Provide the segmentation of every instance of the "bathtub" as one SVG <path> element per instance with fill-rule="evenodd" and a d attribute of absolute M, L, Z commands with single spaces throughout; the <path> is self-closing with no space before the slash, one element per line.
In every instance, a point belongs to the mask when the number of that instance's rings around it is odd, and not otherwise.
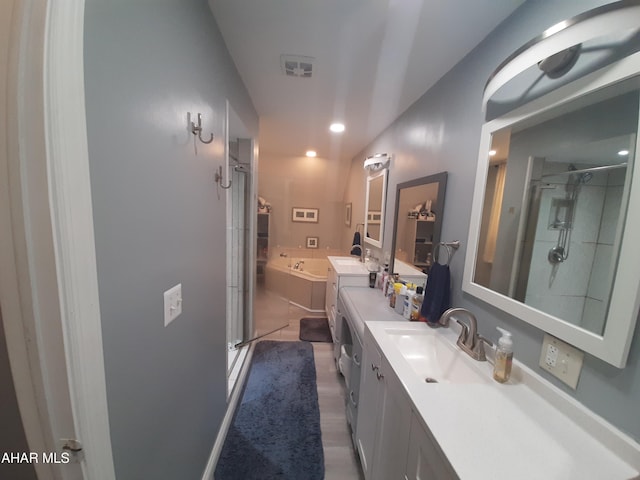
<path fill-rule="evenodd" d="M 288 299 L 290 303 L 311 312 L 323 312 L 325 307 L 325 296 L 327 272 L 330 262 L 325 258 L 288 258 L 276 257 L 268 261 L 265 268 L 265 283 L 267 290 L 274 292 L 280 296 Z M 305 262 L 300 264 L 300 269 L 292 268 L 299 262 Z"/>

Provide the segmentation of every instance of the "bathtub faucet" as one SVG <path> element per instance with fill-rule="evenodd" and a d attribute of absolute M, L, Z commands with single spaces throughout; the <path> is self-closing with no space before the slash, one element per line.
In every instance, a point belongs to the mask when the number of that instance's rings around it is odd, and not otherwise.
<path fill-rule="evenodd" d="M 300 260 L 294 265 L 293 269 L 298 270 L 302 269 L 301 268 L 301 264 L 304 264 L 304 260 Z"/>

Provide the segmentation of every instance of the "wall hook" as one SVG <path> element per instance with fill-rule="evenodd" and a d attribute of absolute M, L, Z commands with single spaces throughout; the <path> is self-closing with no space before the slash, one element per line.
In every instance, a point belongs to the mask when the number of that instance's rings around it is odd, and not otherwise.
<path fill-rule="evenodd" d="M 191 123 L 191 130 L 193 134 L 198 136 L 198 137 L 202 143 L 207 144 L 211 143 L 213 140 L 213 136 L 212 132 L 210 135 L 210 139 L 207 141 L 203 140 L 202 135 L 202 120 L 201 118 L 202 116 L 199 112 L 197 115 L 197 126 L 192 120 Z"/>
<path fill-rule="evenodd" d="M 215 173 L 215 182 L 219 184 L 223 189 L 227 189 L 231 187 L 232 181 L 230 179 L 228 185 L 223 185 L 222 166 L 219 166 L 218 172 Z M 209 142 L 204 142 L 207 143 Z"/>

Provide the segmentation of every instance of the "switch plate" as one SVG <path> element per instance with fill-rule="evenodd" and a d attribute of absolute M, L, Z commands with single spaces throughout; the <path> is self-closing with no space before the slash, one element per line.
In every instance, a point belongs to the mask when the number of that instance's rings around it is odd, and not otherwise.
<path fill-rule="evenodd" d="M 182 313 L 182 288 L 181 284 L 179 284 L 164 292 L 164 321 L 165 327 L 172 321 Z"/>
<path fill-rule="evenodd" d="M 558 378 L 575 390 L 578 382 L 583 362 L 584 353 L 568 344 L 548 334 L 545 334 L 540 357 L 539 364 L 542 368 Z"/>

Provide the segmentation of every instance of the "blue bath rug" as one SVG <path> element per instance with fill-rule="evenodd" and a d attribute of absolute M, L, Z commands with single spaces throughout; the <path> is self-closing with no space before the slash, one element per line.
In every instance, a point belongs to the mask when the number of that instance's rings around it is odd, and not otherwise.
<path fill-rule="evenodd" d="M 324 460 L 321 434 L 314 358 L 312 344 L 305 342 L 260 341 L 255 347 L 246 384 L 224 443 L 216 468 L 214 478 L 218 480 L 269 480 L 273 479 L 300 480 L 320 480 L 324 478 Z"/>

